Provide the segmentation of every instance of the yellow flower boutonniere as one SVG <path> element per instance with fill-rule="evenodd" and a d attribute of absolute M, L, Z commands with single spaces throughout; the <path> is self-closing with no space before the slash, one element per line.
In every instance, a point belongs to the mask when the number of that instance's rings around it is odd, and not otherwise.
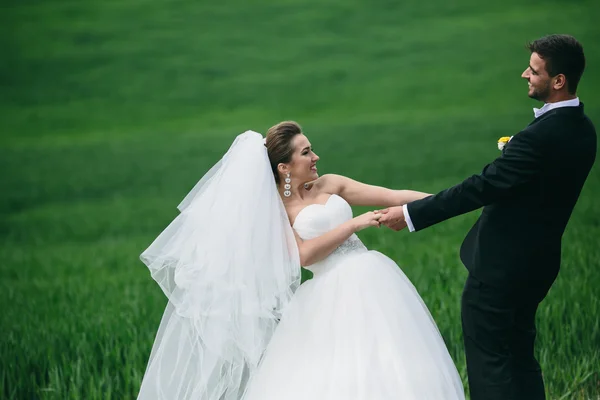
<path fill-rule="evenodd" d="M 498 148 L 499 150 L 503 150 L 506 145 L 512 138 L 512 136 L 510 137 L 501 137 L 498 141 Z"/>

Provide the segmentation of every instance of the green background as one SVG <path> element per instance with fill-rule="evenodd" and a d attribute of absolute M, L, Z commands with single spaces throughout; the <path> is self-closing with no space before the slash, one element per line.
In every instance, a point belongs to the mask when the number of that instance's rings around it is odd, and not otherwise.
<path fill-rule="evenodd" d="M 548 33 L 571 33 L 584 44 L 588 65 L 578 93 L 591 119 L 600 124 L 600 26 L 595 18 L 600 12 L 598 1 L 491 2 L 473 1 L 314 1 L 304 0 L 204 2 L 187 0 L 7 1 L 0 10 L 0 305 L 0 396 L 9 399 L 135 399 L 166 298 L 137 257 L 176 215 L 176 206 L 200 177 L 223 155 L 237 134 L 249 129 L 262 132 L 283 119 L 299 121 L 320 156 L 320 173 L 339 173 L 370 184 L 435 192 L 461 181 L 498 156 L 496 139 L 515 134 L 533 118 L 532 107 L 540 105 L 527 97 L 527 83 L 519 77 L 530 59 L 525 43 Z M 539 310 L 537 351 L 551 399 L 597 399 L 600 388 L 600 253 L 599 168 L 594 166 L 564 236 L 562 273 Z M 366 245 L 393 258 L 414 283 L 430 309 L 466 384 L 459 310 L 460 296 L 466 273 L 457 256 L 461 241 L 480 212 L 476 211 L 415 234 L 373 229 L 359 233 Z"/>

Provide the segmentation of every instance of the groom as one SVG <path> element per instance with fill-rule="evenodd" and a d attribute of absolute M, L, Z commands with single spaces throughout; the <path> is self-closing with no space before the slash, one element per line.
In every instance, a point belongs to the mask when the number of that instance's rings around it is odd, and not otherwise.
<path fill-rule="evenodd" d="M 397 231 L 408 226 L 411 232 L 421 230 L 444 220 L 484 207 L 481 216 L 465 238 L 459 256 L 469 272 L 462 298 L 462 323 L 471 398 L 475 400 L 545 399 L 541 369 L 534 356 L 535 316 L 538 305 L 543 300 L 558 274 L 560 264 L 562 235 L 596 156 L 596 132 L 576 94 L 576 89 L 585 67 L 583 48 L 575 38 L 567 35 L 549 35 L 529 43 L 531 54 L 529 65 L 521 76 L 528 81 L 529 97 L 546 103 L 541 109 L 534 109 L 535 119 L 512 138 L 503 148 L 502 155 L 485 167 L 481 173 L 435 195 L 405 205 L 385 210 L 380 222 Z"/>

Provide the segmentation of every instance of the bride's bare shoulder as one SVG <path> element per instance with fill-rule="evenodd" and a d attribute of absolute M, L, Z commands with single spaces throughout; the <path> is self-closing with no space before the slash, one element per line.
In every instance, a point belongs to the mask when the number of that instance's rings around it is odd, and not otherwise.
<path fill-rule="evenodd" d="M 340 190 L 344 177 L 340 175 L 334 174 L 325 174 L 317 179 L 306 184 L 306 189 L 312 191 L 320 193 L 335 194 L 339 194 Z"/>

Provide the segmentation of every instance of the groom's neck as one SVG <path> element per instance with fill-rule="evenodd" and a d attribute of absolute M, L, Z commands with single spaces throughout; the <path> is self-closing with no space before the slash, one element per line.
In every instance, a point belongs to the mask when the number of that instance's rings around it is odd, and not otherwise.
<path fill-rule="evenodd" d="M 550 95 L 544 102 L 545 103 L 555 103 L 574 99 L 578 96 L 575 94 L 571 94 L 565 91 L 560 91 L 562 92 L 555 92 Z"/>

